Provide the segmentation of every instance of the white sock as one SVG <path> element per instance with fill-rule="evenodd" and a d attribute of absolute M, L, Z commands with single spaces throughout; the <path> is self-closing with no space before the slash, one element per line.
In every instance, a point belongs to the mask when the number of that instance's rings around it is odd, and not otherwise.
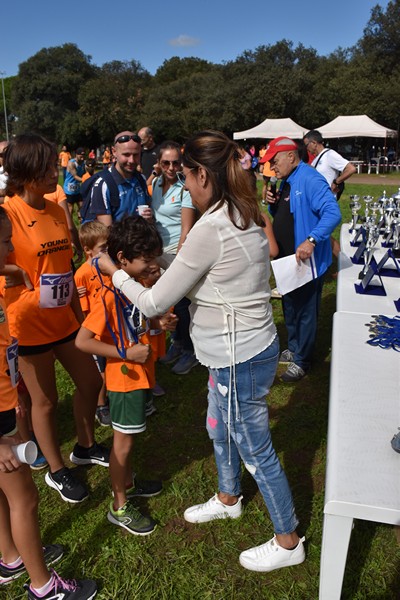
<path fill-rule="evenodd" d="M 2 563 L 8 567 L 13 568 L 15 568 L 21 565 L 23 561 L 22 560 L 21 556 L 19 556 L 15 561 L 8 563 L 3 562 L 5 561 L 1 561 Z"/>
<path fill-rule="evenodd" d="M 31 589 L 39 596 L 43 596 L 45 595 L 52 589 L 53 585 L 53 575 L 51 575 L 49 580 L 45 585 L 40 588 L 34 588 L 31 584 Z"/>

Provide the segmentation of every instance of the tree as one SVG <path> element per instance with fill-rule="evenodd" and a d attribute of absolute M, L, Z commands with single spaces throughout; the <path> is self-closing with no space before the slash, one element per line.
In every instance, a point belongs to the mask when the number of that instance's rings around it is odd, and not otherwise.
<path fill-rule="evenodd" d="M 97 145 L 104 142 L 110 142 L 116 133 L 125 129 L 135 130 L 139 127 L 140 115 L 144 101 L 143 99 L 146 89 L 150 84 L 151 76 L 136 60 L 123 62 L 115 61 L 104 64 L 94 77 L 81 87 L 79 95 L 79 103 L 80 107 L 78 113 L 80 128 L 84 135 L 88 145 Z"/>
<path fill-rule="evenodd" d="M 400 21 L 400 0 L 394 0 L 389 2 L 385 13 L 380 5 L 376 5 L 371 12 L 371 17 L 364 31 L 363 36 L 360 40 L 358 45 L 365 58 L 368 58 L 376 66 L 387 75 L 391 75 L 392 71 L 400 62 L 400 39 L 399 35 Z"/>
<path fill-rule="evenodd" d="M 14 109 L 19 118 L 18 125 L 18 131 L 34 131 L 43 135 L 54 141 L 75 145 L 81 142 L 78 131 L 72 131 L 64 125 L 72 121 L 78 110 L 78 98 L 80 89 L 83 84 L 95 76 L 97 68 L 90 64 L 91 57 L 86 55 L 74 44 L 69 43 L 59 47 L 44 48 L 19 66 L 19 72 L 14 85 L 12 97 Z"/>

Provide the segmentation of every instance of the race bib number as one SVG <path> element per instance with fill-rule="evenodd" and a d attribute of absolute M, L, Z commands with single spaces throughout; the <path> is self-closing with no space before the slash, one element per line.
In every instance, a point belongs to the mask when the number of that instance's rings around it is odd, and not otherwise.
<path fill-rule="evenodd" d="M 10 378 L 12 387 L 17 387 L 18 383 L 20 377 L 18 367 L 18 340 L 14 337 L 11 344 L 7 347 L 6 354 Z"/>
<path fill-rule="evenodd" d="M 75 181 L 76 182 L 71 182 L 67 183 L 67 190 L 68 194 L 73 195 L 78 194 L 80 190 L 80 185 L 79 183 Z"/>
<path fill-rule="evenodd" d="M 71 303 L 73 288 L 73 276 L 72 271 L 67 273 L 57 274 L 43 274 L 40 278 L 40 299 L 39 304 L 41 308 L 55 308 L 65 306 Z"/>
<path fill-rule="evenodd" d="M 125 306 L 123 310 L 125 333 L 129 342 L 132 343 L 137 343 L 139 338 L 147 331 L 149 330 L 149 320 L 145 317 L 141 311 L 132 304 L 128 306 Z"/>

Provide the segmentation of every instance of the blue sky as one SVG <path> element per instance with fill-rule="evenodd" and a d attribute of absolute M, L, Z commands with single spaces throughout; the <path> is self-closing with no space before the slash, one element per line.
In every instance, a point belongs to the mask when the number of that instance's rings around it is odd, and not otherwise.
<path fill-rule="evenodd" d="M 99 66 L 112 60 L 138 60 L 142 66 L 153 74 L 164 61 L 174 56 L 184 57 L 194 56 L 216 63 L 233 60 L 245 50 L 254 50 L 257 46 L 272 44 L 284 38 L 316 49 L 319 55 L 327 55 L 339 47 L 350 47 L 358 41 L 371 15 L 371 8 L 377 4 L 386 9 L 389 0 L 285 0 L 258 2 L 231 0 L 198 0 L 183 2 L 172 0 L 133 0 L 117 3 L 110 0 L 98 0 L 94 2 L 66 2 L 13 0 L 1 8 L 2 19 L 0 69 L 6 76 L 17 75 L 19 63 L 26 60 L 42 48 L 56 46 L 69 42 L 75 43 L 86 54 L 91 55 L 93 63 Z"/>

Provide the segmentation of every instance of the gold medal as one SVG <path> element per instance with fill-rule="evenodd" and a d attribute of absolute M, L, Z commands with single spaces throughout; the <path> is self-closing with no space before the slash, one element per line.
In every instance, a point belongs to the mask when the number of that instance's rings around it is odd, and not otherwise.
<path fill-rule="evenodd" d="M 127 375 L 129 372 L 129 370 L 126 364 L 123 364 L 121 367 L 121 372 L 125 375 Z"/>

